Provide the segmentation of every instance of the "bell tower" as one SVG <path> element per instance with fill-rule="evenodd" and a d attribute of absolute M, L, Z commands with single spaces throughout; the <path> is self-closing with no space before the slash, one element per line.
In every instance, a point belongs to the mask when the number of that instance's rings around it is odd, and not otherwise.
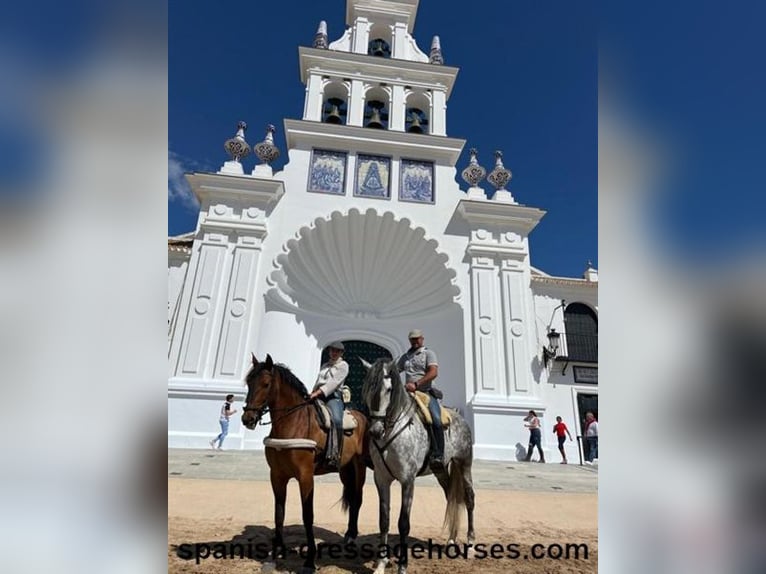
<path fill-rule="evenodd" d="M 412 35 L 419 0 L 348 0 L 346 8 L 346 30 L 339 39 L 329 42 L 326 22 L 320 23 L 311 48 L 300 48 L 301 79 L 306 86 L 303 120 L 331 124 L 424 135 L 447 136 L 446 104 L 459 69 L 444 65 L 439 36 L 433 37 L 429 54 L 422 52 Z"/>

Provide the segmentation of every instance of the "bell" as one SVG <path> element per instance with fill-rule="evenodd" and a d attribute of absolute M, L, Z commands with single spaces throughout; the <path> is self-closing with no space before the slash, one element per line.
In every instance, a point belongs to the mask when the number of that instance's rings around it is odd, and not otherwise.
<path fill-rule="evenodd" d="M 370 115 L 370 119 L 366 126 L 366 127 L 370 128 L 379 129 L 383 129 L 384 125 L 381 119 L 380 112 L 379 108 L 373 108 Z"/>
<path fill-rule="evenodd" d="M 425 133 L 421 123 L 420 118 L 416 113 L 412 115 L 411 123 L 407 131 L 410 133 L 416 133 L 420 134 Z"/>
<path fill-rule="evenodd" d="M 370 54 L 376 57 L 386 57 L 386 46 L 384 41 L 380 39 L 372 40 L 372 44 Z"/>
<path fill-rule="evenodd" d="M 326 102 L 329 104 L 330 108 L 328 112 L 326 112 L 324 122 L 327 123 L 341 125 L 344 123 L 342 117 L 340 107 L 343 104 L 343 100 L 336 98 L 331 98 Z"/>
<path fill-rule="evenodd" d="M 325 123 L 336 124 L 342 124 L 343 122 L 340 113 L 339 107 L 336 105 L 332 105 L 330 111 L 326 114 L 325 119 Z"/>

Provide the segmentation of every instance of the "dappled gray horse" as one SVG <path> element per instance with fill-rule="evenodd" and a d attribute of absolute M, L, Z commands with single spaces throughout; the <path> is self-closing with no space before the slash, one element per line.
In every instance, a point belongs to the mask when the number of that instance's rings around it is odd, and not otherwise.
<path fill-rule="evenodd" d="M 396 480 L 402 485 L 402 500 L 398 524 L 400 539 L 399 574 L 406 574 L 408 553 L 406 547 L 410 526 L 409 518 L 413 499 L 415 477 L 432 473 L 427 464 L 429 441 L 427 430 L 418 417 L 415 402 L 402 385 L 395 362 L 379 358 L 373 365 L 361 360 L 368 371 L 362 391 L 363 399 L 370 413 L 370 452 L 374 466 L 374 477 L 379 497 L 380 545 L 387 545 L 389 525 L 391 483 Z M 472 435 L 467 423 L 456 411 L 451 411 L 451 423 L 445 430 L 444 468 L 434 473 L 445 494 L 447 501 L 444 524 L 449 529 L 449 542 L 456 541 L 460 507 L 466 506 L 468 519 L 467 543 L 473 543 L 475 538 L 473 521 L 474 493 L 471 474 L 472 460 Z M 388 556 L 380 559 L 375 572 L 382 574 L 388 561 Z"/>

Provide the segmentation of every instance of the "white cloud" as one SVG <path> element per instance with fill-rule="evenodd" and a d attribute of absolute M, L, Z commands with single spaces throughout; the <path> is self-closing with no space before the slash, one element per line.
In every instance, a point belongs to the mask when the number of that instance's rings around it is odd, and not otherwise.
<path fill-rule="evenodd" d="M 168 197 L 171 202 L 177 202 L 189 209 L 199 209 L 199 204 L 183 174 L 192 170 L 197 164 L 191 160 L 187 160 L 171 150 L 168 150 Z"/>

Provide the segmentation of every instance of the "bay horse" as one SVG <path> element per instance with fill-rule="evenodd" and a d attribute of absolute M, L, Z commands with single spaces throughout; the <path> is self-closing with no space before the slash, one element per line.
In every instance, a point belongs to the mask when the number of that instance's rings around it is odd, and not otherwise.
<path fill-rule="evenodd" d="M 472 482 L 472 433 L 466 422 L 456 411 L 450 410 L 451 422 L 445 429 L 444 467 L 433 471 L 428 467 L 427 460 L 430 444 L 428 433 L 423 423 L 419 420 L 415 400 L 406 390 L 400 379 L 395 361 L 379 358 L 373 365 L 361 360 L 368 370 L 362 390 L 363 399 L 370 412 L 370 453 L 374 467 L 374 477 L 379 497 L 380 546 L 387 547 L 390 507 L 390 486 L 395 479 L 402 485 L 401 506 L 398 524 L 400 538 L 398 574 L 406 574 L 408 560 L 407 543 L 410 527 L 410 515 L 416 477 L 433 473 L 444 492 L 447 502 L 444 523 L 449 532 L 449 543 L 455 542 L 459 525 L 459 511 L 462 506 L 466 507 L 468 519 L 467 544 L 473 544 L 475 539 L 474 524 L 475 497 Z M 389 560 L 388 556 L 381 556 L 374 574 L 382 574 Z"/>
<path fill-rule="evenodd" d="M 366 475 L 366 443 L 367 419 L 360 411 L 350 410 L 358 425 L 349 437 L 344 434 L 342 456 L 338 471 L 329 471 L 325 467 L 322 452 L 326 447 L 327 434 L 320 426 L 305 386 L 285 365 L 275 364 L 268 353 L 265 361 L 259 363 L 252 353 L 252 365 L 245 379 L 248 389 L 242 420 L 244 426 L 252 431 L 266 412 L 270 413 L 272 428 L 266 443 L 265 454 L 270 470 L 270 479 L 275 501 L 275 534 L 273 540 L 273 559 L 286 555 L 283 534 L 287 483 L 294 477 L 299 483 L 302 506 L 302 517 L 307 540 L 307 554 L 300 574 L 313 574 L 316 570 L 315 560 L 316 550 L 313 523 L 314 476 L 339 471 L 343 486 L 342 509 L 349 512 L 348 528 L 343 543 L 352 544 L 358 535 L 358 518 Z"/>

